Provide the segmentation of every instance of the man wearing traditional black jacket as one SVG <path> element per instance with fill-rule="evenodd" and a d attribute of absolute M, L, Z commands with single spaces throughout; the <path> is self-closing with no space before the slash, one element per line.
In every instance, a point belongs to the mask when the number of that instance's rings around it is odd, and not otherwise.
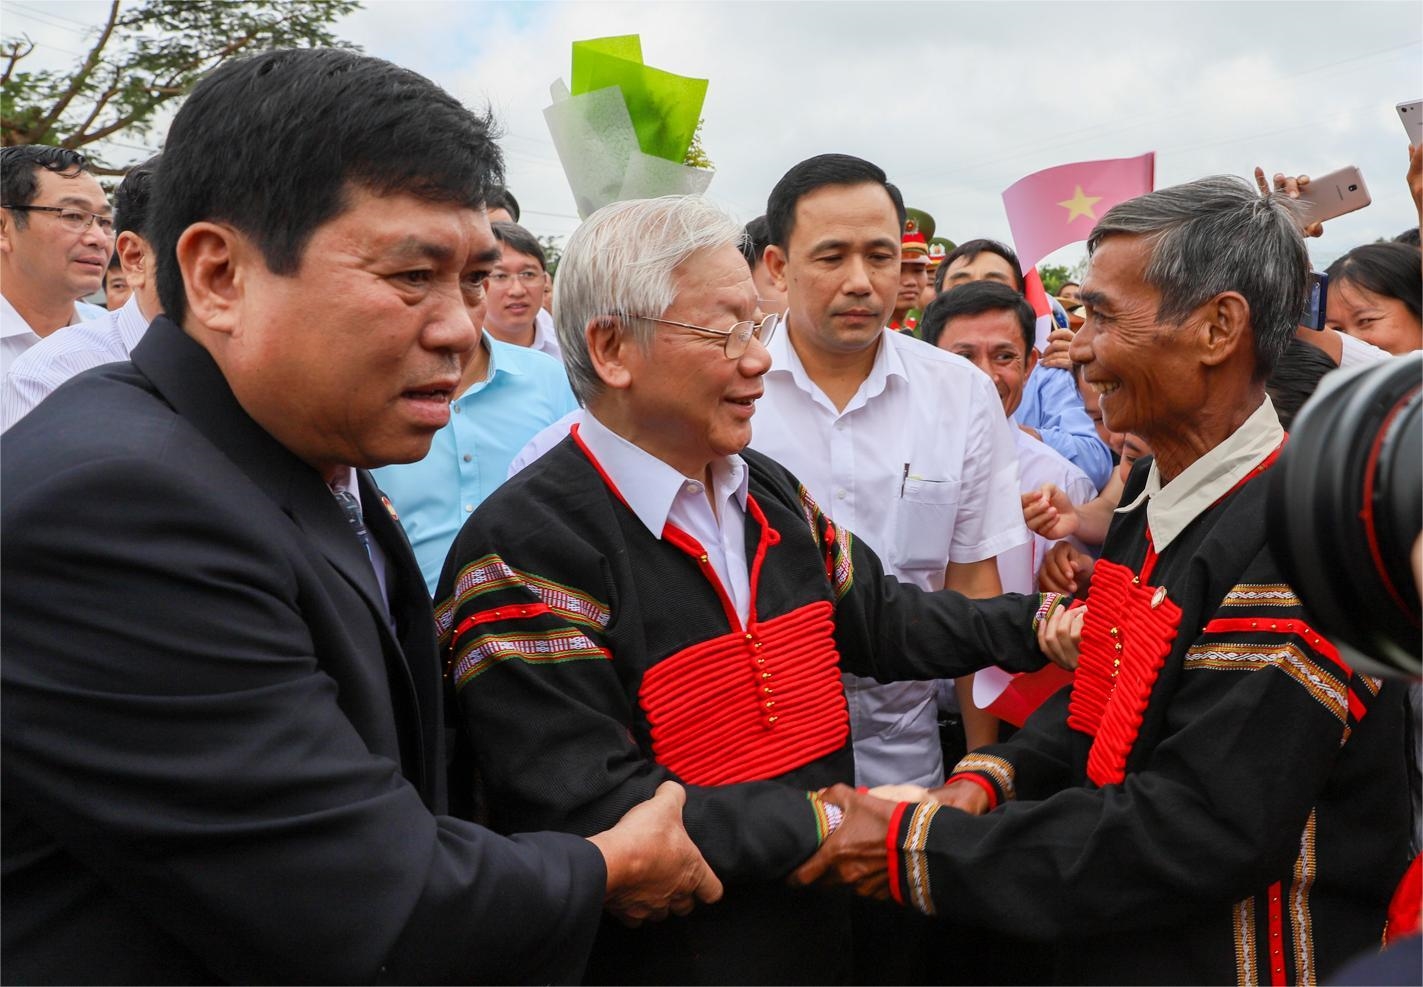
<path fill-rule="evenodd" d="M 872 550 L 833 523 L 787 470 L 745 448 L 769 358 L 762 341 L 777 319 L 759 320 L 754 286 L 739 248 L 740 226 L 698 197 L 671 197 L 605 206 L 574 233 L 561 260 L 556 306 L 566 366 L 587 411 L 574 433 L 481 504 L 456 540 L 435 595 L 447 662 L 499 831 L 546 828 L 593 834 L 670 778 L 688 785 L 687 830 L 729 889 L 719 905 L 651 928 L 626 930 L 605 922 L 589 964 L 590 979 L 611 983 L 832 983 L 849 975 L 848 902 L 843 895 L 791 890 L 784 879 L 835 828 L 841 809 L 818 790 L 854 774 L 842 670 L 885 678 L 938 678 L 973 671 L 997 659 L 1020 669 L 1043 664 L 1034 634 L 1038 596 L 972 601 L 951 592 L 929 593 L 886 576 Z"/>
<path fill-rule="evenodd" d="M 128 362 L 97 369 L 65 384 L 7 435 L 3 450 L 3 852 L 3 947 L 6 977 L 15 982 L 570 982 L 578 979 L 604 904 L 626 919 L 658 918 L 718 896 L 720 886 L 681 829 L 675 785 L 588 840 L 547 833 L 506 838 L 443 814 L 446 802 L 443 701 L 430 605 L 413 553 L 365 469 L 420 458 L 447 417 L 450 393 L 478 333 L 468 314 L 497 253 L 481 203 L 501 171 L 487 125 L 421 76 L 348 51 L 276 51 L 224 66 L 197 86 L 176 118 L 165 147 L 152 226 L 163 311 Z"/>
<path fill-rule="evenodd" d="M 1088 314 L 1069 351 L 1099 398 L 1107 427 L 1143 437 L 1155 453 L 1136 465 L 1092 576 L 1085 608 L 1059 612 L 1045 623 L 1048 651 L 1081 656 L 1074 683 L 1044 704 L 1011 740 L 964 757 L 944 788 L 896 806 L 833 789 L 826 795 L 849 806 L 843 828 L 798 873 L 799 880 L 839 880 L 933 914 L 1046 943 L 1053 953 L 1056 980 L 1071 983 L 1315 983 L 1382 939 L 1389 897 L 1408 863 L 1408 772 L 1403 729 L 1404 688 L 1353 671 L 1315 626 L 1266 545 L 1264 480 L 1286 438 L 1263 385 L 1305 310 L 1308 261 L 1297 224 L 1281 194 L 1261 198 L 1242 180 L 1219 176 L 1153 192 L 1110 209 L 1087 241 L 1092 262 L 1080 293 Z"/>

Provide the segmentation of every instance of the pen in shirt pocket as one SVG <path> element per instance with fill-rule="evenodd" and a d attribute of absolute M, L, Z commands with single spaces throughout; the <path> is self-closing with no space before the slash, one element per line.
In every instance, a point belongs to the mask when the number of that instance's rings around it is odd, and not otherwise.
<path fill-rule="evenodd" d="M 910 465 L 907 461 L 903 466 L 901 485 L 899 496 L 902 500 L 904 494 L 907 481 L 909 477 Z"/>

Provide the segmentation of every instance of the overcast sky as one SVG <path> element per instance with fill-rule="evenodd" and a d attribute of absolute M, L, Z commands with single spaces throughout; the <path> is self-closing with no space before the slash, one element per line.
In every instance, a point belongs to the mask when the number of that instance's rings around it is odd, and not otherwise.
<path fill-rule="evenodd" d="M 422 72 L 471 105 L 489 105 L 502 123 L 510 185 L 524 208 L 524 224 L 539 234 L 567 235 L 579 221 L 542 115 L 551 82 L 568 77 L 572 41 L 626 33 L 639 33 L 648 65 L 709 80 L 703 143 L 718 172 L 707 193 L 743 221 L 763 212 L 768 190 L 789 166 L 814 154 L 837 150 L 873 159 L 901 187 L 907 203 L 933 213 L 942 234 L 959 241 L 976 236 L 1009 237 L 1000 192 L 1024 174 L 1065 162 L 1157 152 L 1157 187 L 1217 172 L 1249 176 L 1253 167 L 1320 174 L 1351 163 L 1362 168 L 1374 205 L 1331 223 L 1310 248 L 1318 268 L 1358 243 L 1394 235 L 1416 221 L 1404 182 L 1407 143 L 1394 103 L 1423 97 L 1423 23 L 1417 2 L 1138 3 L 481 3 L 444 0 L 368 0 L 364 9 L 339 23 L 337 32 L 369 52 Z M 81 24 L 103 17 L 107 3 L 0 2 L 0 27 L 8 36 L 23 31 L 49 46 L 36 54 L 63 60 L 84 49 Z M 1085 252 L 1079 244 L 1052 255 L 1048 262 L 1073 263 Z"/>

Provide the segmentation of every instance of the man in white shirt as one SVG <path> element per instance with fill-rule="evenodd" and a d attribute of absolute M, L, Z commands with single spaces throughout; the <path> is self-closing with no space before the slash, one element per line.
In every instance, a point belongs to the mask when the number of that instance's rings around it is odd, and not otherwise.
<path fill-rule="evenodd" d="M 548 288 L 548 280 L 543 249 L 536 237 L 525 228 L 514 223 L 494 222 L 491 227 L 501 249 L 500 259 L 486 282 L 486 311 L 484 328 L 497 340 L 514 345 L 531 348 L 559 359 L 561 352 L 551 320 L 542 307 Z"/>
<path fill-rule="evenodd" d="M 991 385 L 967 363 L 886 328 L 899 287 L 903 199 L 877 166 L 849 155 L 821 155 L 793 167 L 771 192 L 767 213 L 773 240 L 765 252 L 768 269 L 789 294 L 788 331 L 771 344 L 772 361 L 753 445 L 791 468 L 834 521 L 865 539 L 897 577 L 929 590 L 945 586 L 978 598 L 1001 593 L 994 557 L 1029 540 L 1019 509 L 1014 441 Z M 908 781 L 933 788 L 944 780 L 933 682 L 884 684 L 847 676 L 858 784 L 872 786 Z M 967 690 L 960 690 L 969 748 L 997 740 L 977 728 Z"/>
<path fill-rule="evenodd" d="M 112 210 L 105 193 L 89 169 L 87 158 L 69 149 L 42 145 L 22 145 L 0 149 L 0 272 L 0 372 L 7 371 L 14 358 L 57 329 L 103 315 L 103 309 L 76 301 L 99 290 L 113 244 Z"/>
<path fill-rule="evenodd" d="M 131 169 L 115 192 L 116 218 L 116 258 L 132 291 L 126 303 L 89 321 L 60 329 L 21 354 L 9 368 L 0 384 L 0 431 L 7 430 L 64 382 L 88 369 L 107 363 L 126 360 L 154 317 L 162 311 L 158 300 L 153 250 L 147 238 L 150 192 L 159 157 L 155 156 Z"/>
<path fill-rule="evenodd" d="M 1035 335 L 1035 314 L 1025 298 L 1007 285 L 986 280 L 973 282 L 939 296 L 926 312 L 922 327 L 925 341 L 972 363 L 990 379 L 997 390 L 1004 412 L 1010 418 L 1021 402 L 1026 382 L 1038 359 L 1033 343 Z M 1019 460 L 1020 492 L 1030 492 L 1049 482 L 1066 493 L 1075 506 L 1095 498 L 1097 490 L 1082 471 L 1049 446 L 1020 429 L 1013 429 Z M 1006 591 L 1031 593 L 1036 587 L 1038 569 L 1052 542 L 1035 534 L 1030 542 L 998 556 L 999 577 Z"/>

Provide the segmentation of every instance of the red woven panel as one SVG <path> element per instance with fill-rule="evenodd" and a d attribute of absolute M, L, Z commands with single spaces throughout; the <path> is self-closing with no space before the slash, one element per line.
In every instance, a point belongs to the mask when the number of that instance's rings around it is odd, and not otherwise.
<path fill-rule="evenodd" d="M 1069 708 L 1068 725 L 1095 738 L 1088 757 L 1087 776 L 1098 785 L 1121 783 L 1125 774 L 1125 762 L 1138 735 L 1150 693 L 1176 637 L 1181 614 L 1179 607 L 1154 587 L 1133 582 L 1136 573 L 1124 566 L 1102 559 L 1094 570 L 1081 637 L 1080 655 Z"/>
<path fill-rule="evenodd" d="M 654 758 L 688 784 L 719 785 L 774 778 L 841 748 L 848 741 L 849 721 L 833 636 L 833 606 L 822 600 L 764 622 L 753 622 L 747 632 L 729 633 L 675 653 L 645 672 L 638 699 L 650 722 Z"/>

